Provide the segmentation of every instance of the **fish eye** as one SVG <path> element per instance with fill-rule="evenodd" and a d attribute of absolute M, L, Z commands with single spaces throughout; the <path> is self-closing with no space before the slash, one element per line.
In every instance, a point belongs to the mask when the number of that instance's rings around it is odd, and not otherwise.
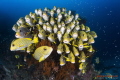
<path fill-rule="evenodd" d="M 84 37 L 84 34 L 83 35 Z"/>
<path fill-rule="evenodd" d="M 22 32 L 21 29 L 20 32 Z"/>
<path fill-rule="evenodd" d="M 45 47 L 44 50 L 47 50 Z"/>
<path fill-rule="evenodd" d="M 12 46 L 15 46 L 13 43 Z"/>

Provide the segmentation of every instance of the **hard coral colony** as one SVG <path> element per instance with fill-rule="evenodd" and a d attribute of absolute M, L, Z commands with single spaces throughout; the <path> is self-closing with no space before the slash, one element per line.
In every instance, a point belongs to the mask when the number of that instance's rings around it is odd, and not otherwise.
<path fill-rule="evenodd" d="M 24 51 L 25 53 L 24 57 L 24 61 L 30 62 L 27 64 L 34 64 L 36 61 L 37 59 L 37 63 L 39 60 L 39 63 L 36 64 L 36 71 L 41 69 L 41 75 L 45 76 L 51 77 L 57 80 L 65 80 L 63 79 L 73 80 L 74 77 L 75 79 L 76 72 L 81 73 L 81 75 L 87 74 L 88 71 L 91 70 L 90 59 L 92 58 L 93 54 L 95 51 L 92 46 L 92 45 L 95 41 L 94 42 L 94 38 L 97 38 L 97 34 L 93 31 L 90 31 L 90 28 L 87 26 L 85 26 L 78 14 L 73 15 L 71 10 L 68 10 L 67 12 L 66 8 L 58 8 L 55 6 L 54 5 L 53 9 L 44 8 L 44 10 L 40 9 L 35 9 L 35 13 L 30 12 L 30 14 L 25 16 L 25 17 L 20 18 L 17 22 L 12 28 L 16 33 L 15 37 L 18 39 L 13 40 L 11 44 L 10 50 L 13 51 Z M 33 58 L 29 57 L 26 56 L 31 55 L 32 57 Z M 44 66 L 40 68 L 39 66 Z M 32 74 L 38 74 L 36 73 L 38 72 L 34 73 Z M 82 78 L 83 77 L 79 78 L 82 79 Z M 32 59 L 34 58 L 35 60 Z"/>

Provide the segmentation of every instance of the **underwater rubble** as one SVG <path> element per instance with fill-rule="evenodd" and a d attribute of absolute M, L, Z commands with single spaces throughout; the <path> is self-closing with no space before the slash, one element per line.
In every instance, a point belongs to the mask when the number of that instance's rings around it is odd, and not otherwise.
<path fill-rule="evenodd" d="M 16 67 L 15 71 L 13 68 L 12 73 L 17 73 L 15 74 L 14 74 L 15 80 L 65 80 L 99 80 L 96 76 L 100 74 L 100 71 L 95 70 L 94 66 L 91 62 L 93 57 L 95 53 L 94 47 L 91 45 L 96 42 L 95 41 L 94 39 L 98 37 L 95 31 L 90 31 L 90 27 L 86 26 L 84 22 L 86 22 L 81 18 L 80 18 L 79 14 L 72 14 L 72 10 L 66 10 L 66 8 L 61 8 L 54 6 L 53 9 L 48 9 L 46 6 L 43 10 L 41 9 L 35 9 L 35 13 L 30 12 L 30 14 L 20 18 L 12 28 L 12 30 L 16 32 L 15 36 L 16 38 L 11 43 L 10 50 L 14 52 L 14 64 Z"/>

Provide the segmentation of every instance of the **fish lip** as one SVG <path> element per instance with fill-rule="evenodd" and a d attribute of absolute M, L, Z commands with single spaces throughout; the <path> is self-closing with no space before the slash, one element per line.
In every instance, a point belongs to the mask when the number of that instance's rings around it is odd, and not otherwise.
<path fill-rule="evenodd" d="M 83 39 L 83 41 L 87 41 L 89 39 L 85 38 L 87 39 Z"/>
<path fill-rule="evenodd" d="M 57 50 L 58 55 L 59 54 L 61 54 L 63 53 L 59 50 Z"/>

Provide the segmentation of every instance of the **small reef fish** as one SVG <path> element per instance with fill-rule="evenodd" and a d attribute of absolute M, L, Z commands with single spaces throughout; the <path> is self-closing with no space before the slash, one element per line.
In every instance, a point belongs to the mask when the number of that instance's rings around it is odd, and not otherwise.
<path fill-rule="evenodd" d="M 83 50 L 84 46 L 83 48 L 83 41 L 80 39 L 79 38 L 78 45 L 79 50 Z"/>
<path fill-rule="evenodd" d="M 53 17 L 51 17 L 50 20 L 50 24 L 53 26 L 55 23 L 55 21 Z"/>
<path fill-rule="evenodd" d="M 84 70 L 86 67 L 87 63 L 86 62 L 82 62 L 81 64 L 80 62 L 79 69 L 80 70 Z"/>
<path fill-rule="evenodd" d="M 79 18 L 79 14 L 76 14 L 75 16 L 75 20 L 77 20 Z"/>
<path fill-rule="evenodd" d="M 60 31 L 57 32 L 57 37 L 60 42 L 62 38 L 62 32 Z"/>
<path fill-rule="evenodd" d="M 38 23 L 41 25 L 43 25 L 43 21 L 42 17 L 40 17 Z"/>
<path fill-rule="evenodd" d="M 67 33 L 65 33 L 63 37 L 63 43 L 70 44 L 71 39 L 70 41 L 70 35 Z"/>
<path fill-rule="evenodd" d="M 56 5 L 55 7 L 54 5 L 53 10 L 56 11 L 57 9 Z"/>
<path fill-rule="evenodd" d="M 62 14 L 58 14 L 57 22 L 60 22 L 62 18 Z"/>
<path fill-rule="evenodd" d="M 25 20 L 27 23 L 25 24 L 32 27 L 33 26 L 34 26 L 35 21 L 28 15 L 25 16 Z"/>
<path fill-rule="evenodd" d="M 97 35 L 95 31 L 90 31 L 90 33 L 89 33 L 93 38 L 97 38 Z"/>
<path fill-rule="evenodd" d="M 63 45 L 64 44 L 60 43 L 57 48 L 57 52 L 58 54 L 62 54 L 63 52 Z"/>
<path fill-rule="evenodd" d="M 47 26 L 47 31 L 51 33 L 52 31 L 52 27 L 49 23 Z"/>
<path fill-rule="evenodd" d="M 87 41 L 88 40 L 86 32 L 82 31 L 79 31 L 79 37 L 80 37 L 82 41 Z"/>
<path fill-rule="evenodd" d="M 43 12 L 42 16 L 45 21 L 48 21 L 49 19 L 49 17 L 46 12 Z"/>
<path fill-rule="evenodd" d="M 65 22 L 66 24 L 70 23 L 73 19 L 73 17 L 69 15 L 68 14 L 65 20 Z"/>
<path fill-rule="evenodd" d="M 65 59 L 63 55 L 61 55 L 60 60 L 60 66 L 64 66 L 66 62 Z"/>
<path fill-rule="evenodd" d="M 34 37 L 33 41 L 31 38 L 22 38 L 16 39 L 12 41 L 10 49 L 11 51 L 15 51 L 24 49 L 29 46 L 33 43 L 38 43 L 38 37 Z"/>
<path fill-rule="evenodd" d="M 20 27 L 16 32 L 15 37 L 18 38 L 32 38 L 33 37 L 29 28 L 27 27 Z"/>
<path fill-rule="evenodd" d="M 80 30 L 80 26 L 78 25 L 76 25 L 75 28 L 77 31 Z"/>
<path fill-rule="evenodd" d="M 67 44 L 64 44 L 65 51 L 66 53 L 70 53 L 70 50 Z"/>
<path fill-rule="evenodd" d="M 60 29 L 60 30 L 62 33 L 63 35 L 65 31 L 65 27 L 63 25 Z"/>
<path fill-rule="evenodd" d="M 86 32 L 90 32 L 90 28 L 87 26 L 85 26 L 85 30 Z"/>
<path fill-rule="evenodd" d="M 45 30 L 40 30 L 38 36 L 40 39 L 46 39 L 46 34 Z"/>
<path fill-rule="evenodd" d="M 36 26 L 39 32 L 40 30 L 41 32 L 42 28 L 40 24 L 36 24 Z"/>
<path fill-rule="evenodd" d="M 88 51 L 90 52 L 94 52 L 95 51 L 92 46 L 93 45 L 89 45 L 89 47 Z"/>
<path fill-rule="evenodd" d="M 21 66 L 24 66 L 19 63 L 16 65 L 19 70 Z"/>
<path fill-rule="evenodd" d="M 47 26 L 44 22 L 43 27 L 43 28 L 46 32 L 47 29 Z"/>
<path fill-rule="evenodd" d="M 50 12 L 51 17 L 55 16 L 54 15 L 54 10 L 53 8 Z"/>
<path fill-rule="evenodd" d="M 38 47 L 35 51 L 33 55 L 33 57 L 37 60 L 39 60 L 39 62 L 43 61 L 52 53 L 53 49 L 52 47 L 46 46 L 40 46 L 42 47 Z"/>
<path fill-rule="evenodd" d="M 56 33 L 58 32 L 58 28 L 56 24 L 55 24 L 53 28 L 53 32 Z"/>
<path fill-rule="evenodd" d="M 14 24 L 12 28 L 13 31 L 17 32 L 18 28 L 18 25 L 16 24 Z"/>
<path fill-rule="evenodd" d="M 79 52 L 76 47 L 73 46 L 73 52 L 75 56 L 78 56 L 79 54 Z"/>
<path fill-rule="evenodd" d="M 94 38 L 91 36 L 93 35 L 87 34 L 88 38 L 88 43 L 91 44 L 95 43 Z"/>
<path fill-rule="evenodd" d="M 19 26 L 25 24 L 25 21 L 23 17 L 21 17 L 17 22 L 18 27 Z"/>
<path fill-rule="evenodd" d="M 99 62 L 99 57 L 96 57 L 95 61 L 98 65 L 100 61 Z"/>
<path fill-rule="evenodd" d="M 77 30 L 74 29 L 71 34 L 71 35 L 75 40 L 78 36 L 78 34 Z"/>
<path fill-rule="evenodd" d="M 49 37 L 48 35 L 48 40 L 55 43 L 56 38 L 55 40 L 55 34 L 54 33 L 50 33 Z"/>
<path fill-rule="evenodd" d="M 86 60 L 86 56 L 84 52 L 82 50 L 80 53 L 80 57 L 77 57 L 81 60 L 78 62 L 85 62 Z"/>
<path fill-rule="evenodd" d="M 57 12 L 58 15 L 61 11 L 60 8 L 57 8 L 56 12 Z"/>
<path fill-rule="evenodd" d="M 85 30 L 85 25 L 83 24 L 80 25 L 81 30 Z"/>
<path fill-rule="evenodd" d="M 21 57 L 19 55 L 15 55 L 16 60 L 17 59 Z"/>
<path fill-rule="evenodd" d="M 69 58 L 71 63 L 75 63 L 75 57 L 72 51 L 68 54 L 68 58 Z"/>
<path fill-rule="evenodd" d="M 37 12 L 37 16 L 38 14 L 41 18 L 43 14 L 43 13 L 42 9 L 38 9 Z"/>

